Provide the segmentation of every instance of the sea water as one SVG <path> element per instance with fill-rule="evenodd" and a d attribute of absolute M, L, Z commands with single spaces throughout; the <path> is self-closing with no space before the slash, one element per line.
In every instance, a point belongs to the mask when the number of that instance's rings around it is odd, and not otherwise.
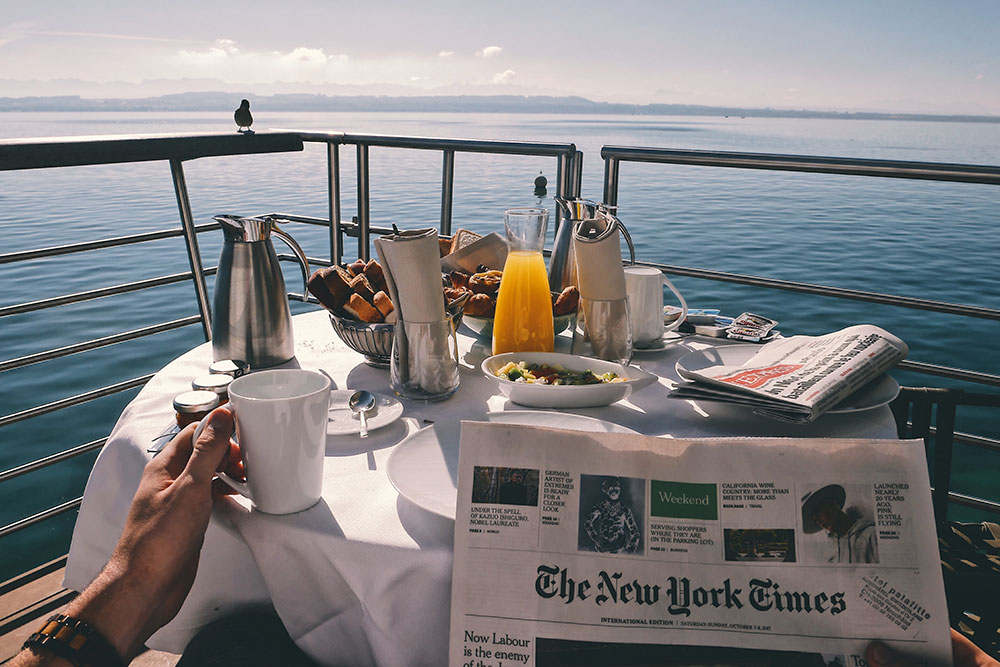
<path fill-rule="evenodd" d="M 1000 191 L 996 186 L 684 166 L 622 164 L 618 213 L 632 233 L 640 260 L 1000 308 L 998 211 Z M 584 154 L 583 196 L 600 201 L 603 187 L 602 145 L 623 145 L 1000 165 L 1000 124 L 879 120 L 514 114 L 276 113 L 260 108 L 254 110 L 257 131 L 280 128 L 441 137 L 575 143 Z M 155 162 L 0 173 L 0 254 L 177 227 L 178 215 L 168 164 Z M 748 310 L 776 319 L 785 333 L 820 334 L 862 321 L 879 325 L 906 339 L 913 360 L 1000 374 L 1000 323 L 679 277 L 674 281 L 693 307 L 715 307 L 732 316 Z M 285 212 L 323 217 L 327 215 L 326 151 L 323 145 L 308 144 L 303 152 L 199 159 L 184 164 L 195 222 L 210 223 L 212 215 Z M 0 318 L 0 361 L 197 314 L 193 286 L 187 280 L 141 292 Z M 196 324 L 134 341 L 0 373 L 0 417 L 149 373 L 205 339 Z M 182 239 L 172 239 L 0 266 L 0 307 L 190 270 Z M 458 153 L 455 158 L 453 227 L 502 233 L 504 208 L 541 205 L 553 212 L 555 159 Z M 371 217 L 373 225 L 437 226 L 440 212 L 441 153 L 374 148 L 370 149 Z M 230 112 L 164 113 L 73 113 L 0 113 L 0 138 L 235 130 Z M 106 436 L 137 388 L 41 417 L 0 427 L 0 471 Z M 0 483 L 0 526 L 81 496 L 96 452 Z M 75 511 L 0 540 L 0 580 L 66 552 Z M 998 461 L 979 451 L 957 446 L 954 489 L 994 498 Z M 330 257 L 327 230 L 292 224 L 289 230 L 312 257 Z M 347 219 L 356 211 L 353 148 L 342 147 L 342 206 Z M 959 429 L 1000 437 L 996 418 L 972 409 L 961 411 Z M 202 263 L 214 267 L 221 249 L 221 231 L 199 234 Z M 903 384 L 950 384 L 934 377 L 895 373 Z M 549 197 L 538 199 L 532 190 L 540 171 L 549 179 Z M 291 292 L 302 279 L 289 265 L 284 278 Z M 345 259 L 358 255 L 354 239 L 346 240 Z M 293 302 L 293 313 L 314 308 Z"/>

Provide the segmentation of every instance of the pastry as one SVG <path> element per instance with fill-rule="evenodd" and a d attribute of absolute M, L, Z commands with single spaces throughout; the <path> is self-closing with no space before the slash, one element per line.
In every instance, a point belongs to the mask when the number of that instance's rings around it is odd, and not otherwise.
<path fill-rule="evenodd" d="M 498 270 L 489 270 L 484 272 L 476 273 L 469 278 L 469 287 L 473 292 L 490 296 L 495 296 L 499 288 L 502 275 L 502 271 Z"/>

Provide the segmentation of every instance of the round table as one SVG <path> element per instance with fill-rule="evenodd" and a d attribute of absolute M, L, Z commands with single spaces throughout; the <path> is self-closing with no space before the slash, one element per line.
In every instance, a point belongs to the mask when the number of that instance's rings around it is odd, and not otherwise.
<path fill-rule="evenodd" d="M 276 516 L 251 511 L 244 500 L 218 500 L 205 540 L 196 581 L 178 616 L 146 642 L 150 648 L 180 653 L 199 628 L 215 619 L 249 607 L 272 604 L 295 642 L 323 665 L 446 665 L 450 601 L 453 521 L 424 510 L 398 495 L 385 472 L 390 453 L 405 438 L 433 421 L 484 418 L 487 412 L 523 408 L 507 401 L 481 373 L 479 364 L 489 353 L 489 343 L 460 328 L 461 387 L 450 399 L 436 404 L 403 400 L 404 417 L 362 439 L 355 435 L 328 435 L 322 499 L 314 508 L 292 515 Z M 143 468 L 151 455 L 145 451 L 172 418 L 171 398 L 189 388 L 191 379 L 206 372 L 213 356 L 208 342 L 175 359 L 154 376 L 121 415 L 91 473 L 74 533 L 64 584 L 81 591 L 105 564 L 120 534 Z M 791 425 L 755 416 L 746 407 L 666 398 L 677 380 L 673 365 L 684 353 L 713 345 L 711 339 L 685 338 L 659 352 L 637 354 L 632 363 L 660 377 L 659 382 L 612 406 L 570 411 L 616 423 L 643 434 L 673 437 L 754 437 L 758 436 L 895 438 L 895 425 L 888 407 L 856 413 L 823 416 L 809 425 Z M 336 389 L 361 388 L 391 396 L 388 370 L 370 367 L 335 335 L 324 310 L 293 317 L 297 365 L 329 374 Z"/>

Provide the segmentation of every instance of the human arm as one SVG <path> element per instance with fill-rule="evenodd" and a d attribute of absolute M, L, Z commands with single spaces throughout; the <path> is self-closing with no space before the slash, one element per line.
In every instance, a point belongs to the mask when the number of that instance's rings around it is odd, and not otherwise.
<path fill-rule="evenodd" d="M 951 633 L 953 660 L 954 667 L 996 667 L 1000 664 L 983 651 L 962 634 L 952 628 Z M 915 661 L 878 642 L 874 642 L 867 648 L 866 655 L 870 667 L 918 667 L 924 663 Z"/>
<path fill-rule="evenodd" d="M 145 467 L 120 539 L 105 567 L 95 579 L 63 612 L 92 626 L 126 662 L 139 653 L 148 636 L 175 616 L 188 593 L 195 577 L 201 547 L 211 513 L 213 497 L 225 494 L 228 488 L 213 480 L 216 470 L 224 468 L 234 476 L 243 476 L 235 447 L 230 441 L 233 424 L 231 412 L 220 407 L 210 415 L 207 426 L 196 442 L 192 442 L 195 425 L 186 427 Z M 42 649 L 29 649 L 15 657 L 10 667 L 70 664 Z"/>

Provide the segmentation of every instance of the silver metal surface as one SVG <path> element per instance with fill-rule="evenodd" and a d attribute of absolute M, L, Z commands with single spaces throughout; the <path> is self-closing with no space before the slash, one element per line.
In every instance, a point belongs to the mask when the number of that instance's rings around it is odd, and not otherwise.
<path fill-rule="evenodd" d="M 308 264 L 303 252 L 291 237 L 279 229 L 270 217 L 241 218 L 237 216 L 216 216 L 225 233 L 216 280 L 213 304 L 214 314 L 212 330 L 213 359 L 241 359 L 250 364 L 251 368 L 267 368 L 286 362 L 295 355 L 290 313 L 284 281 L 277 256 L 269 237 L 272 233 L 287 243 L 301 264 L 304 283 L 308 273 Z"/>
<path fill-rule="evenodd" d="M 452 218 L 453 198 L 454 176 L 454 164 L 455 154 L 454 150 L 444 150 L 443 155 L 441 208 L 440 231 L 441 235 L 452 236 Z"/>
<path fill-rule="evenodd" d="M 184 318 L 87 341 L 24 356 L 0 362 L 0 372 L 6 371 L 87 351 L 179 328 L 200 322 L 201 318 L 197 316 Z"/>
<path fill-rule="evenodd" d="M 352 412 L 359 415 L 360 427 L 360 438 L 368 438 L 367 414 L 376 404 L 375 396 L 370 392 L 363 390 L 358 390 L 349 399 L 349 406 Z"/>
<path fill-rule="evenodd" d="M 82 496 L 70 501 L 69 501 L 7 525 L 0 528 L 0 538 L 36 524 L 53 517 L 78 508 L 82 503 Z"/>
<path fill-rule="evenodd" d="M 370 212 L 369 189 L 369 145 L 358 143 L 357 148 L 357 191 L 358 213 L 357 217 L 358 243 L 358 257 L 366 261 L 370 259 L 369 240 Z"/>
<path fill-rule="evenodd" d="M 49 466 L 101 448 L 106 442 L 108 438 L 101 438 L 92 441 L 9 469 L 0 473 L 0 482 L 20 476 Z"/>
<path fill-rule="evenodd" d="M 332 265 L 340 265 L 343 258 L 341 220 L 340 175 L 339 144 L 329 143 L 327 147 L 328 169 L 328 209 L 330 237 L 330 257 Z"/>
<path fill-rule="evenodd" d="M 211 316 L 206 282 L 202 266 L 195 228 L 181 160 L 176 158 L 171 158 L 170 165 L 175 193 L 185 241 L 191 273 L 195 289 L 197 303 L 202 319 L 202 325 L 205 341 L 210 340 L 212 335 Z"/>

